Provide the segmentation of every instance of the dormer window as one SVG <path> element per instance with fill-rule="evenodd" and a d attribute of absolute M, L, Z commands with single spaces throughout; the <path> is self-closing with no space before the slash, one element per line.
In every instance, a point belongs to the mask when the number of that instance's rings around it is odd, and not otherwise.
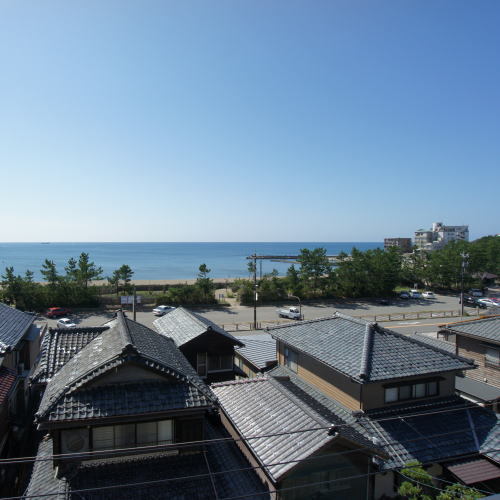
<path fill-rule="evenodd" d="M 427 380 L 414 381 L 413 383 L 403 383 L 388 385 L 384 386 L 385 390 L 385 403 L 389 403 L 414 399 L 420 399 L 420 398 L 436 396 L 439 394 L 439 379 Z"/>

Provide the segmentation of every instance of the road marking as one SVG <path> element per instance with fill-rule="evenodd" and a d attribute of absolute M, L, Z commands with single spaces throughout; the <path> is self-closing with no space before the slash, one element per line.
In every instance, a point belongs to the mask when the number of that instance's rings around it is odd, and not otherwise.
<path fill-rule="evenodd" d="M 427 324 L 425 323 L 420 323 L 420 326 L 426 326 L 424 327 L 431 326 L 437 326 L 442 325 L 447 323 L 440 322 L 440 323 Z M 395 326 L 395 328 L 408 328 L 413 327 L 416 325 L 414 324 L 408 324 L 404 325 L 402 324 L 398 324 L 402 326 Z"/>
<path fill-rule="evenodd" d="M 408 322 L 403 322 L 397 324 L 399 325 L 414 325 L 419 324 L 422 322 L 420 321 L 406 321 Z"/>

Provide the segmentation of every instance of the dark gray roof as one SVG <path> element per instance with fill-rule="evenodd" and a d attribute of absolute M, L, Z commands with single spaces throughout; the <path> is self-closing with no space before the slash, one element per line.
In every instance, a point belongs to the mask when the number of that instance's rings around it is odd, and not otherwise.
<path fill-rule="evenodd" d="M 36 318 L 35 315 L 18 310 L 1 303 L 0 304 L 0 355 L 10 349 L 14 348 L 22 338 Z"/>
<path fill-rule="evenodd" d="M 276 341 L 268 333 L 258 333 L 260 334 L 246 335 L 239 336 L 238 339 L 244 343 L 244 347 L 238 347 L 236 350 L 237 353 L 247 360 L 253 365 L 260 370 L 266 368 L 271 363 L 276 361 Z"/>
<path fill-rule="evenodd" d="M 40 352 L 40 358 L 37 366 L 31 378 L 34 383 L 45 383 L 52 378 L 54 374 L 85 346 L 109 327 L 94 327 L 70 329 L 49 329 L 43 337 Z"/>
<path fill-rule="evenodd" d="M 175 346 L 172 340 L 158 334 L 145 326 L 128 319 L 120 311 L 115 321 L 108 324 L 111 328 L 90 342 L 68 361 L 53 377 L 48 384 L 37 414 L 37 421 L 52 420 L 70 420 L 83 418 L 80 414 L 80 404 L 75 394 L 88 383 L 111 369 L 130 362 L 141 365 L 153 371 L 161 373 L 182 383 L 192 385 L 201 395 L 184 403 L 189 406 L 194 400 L 201 404 L 213 400 L 212 394 L 182 354 Z M 95 418 L 101 411 L 110 412 L 108 406 L 103 410 L 93 405 L 89 410 L 89 418 Z M 144 398 L 152 404 L 150 410 L 141 405 L 140 412 L 155 411 L 154 401 L 148 398 Z M 102 398 L 97 398 L 95 405 L 105 404 Z M 117 405 L 123 404 L 117 401 Z"/>
<path fill-rule="evenodd" d="M 423 463 L 438 462 L 473 454 L 481 454 L 498 462 L 500 458 L 500 432 L 499 417 L 494 412 L 456 396 L 437 399 L 370 411 L 360 420 L 366 431 L 379 436 L 386 445 L 386 450 L 392 455 L 385 467 L 398 466 L 413 460 L 418 460 Z"/>
<path fill-rule="evenodd" d="M 285 473 L 297 465 L 297 461 L 304 459 L 335 439 L 328 431 L 332 424 L 345 424 L 346 420 L 354 421 L 348 411 L 332 404 L 330 408 L 326 408 L 311 397 L 291 380 L 282 380 L 271 377 L 258 377 L 239 381 L 215 384 L 211 386 L 224 410 L 240 434 L 248 439 L 247 444 L 272 478 L 277 481 Z M 339 429 L 340 436 L 376 450 L 371 441 L 354 429 L 346 427 Z M 279 366 L 271 372 L 275 375 L 288 376 L 289 372 Z M 251 436 L 263 436 L 255 438 Z"/>
<path fill-rule="evenodd" d="M 498 316 L 464 321 L 462 322 L 452 323 L 445 325 L 445 329 L 464 335 L 469 335 L 491 341 L 500 343 L 500 315 Z"/>
<path fill-rule="evenodd" d="M 432 346 L 450 353 L 455 354 L 456 348 L 455 344 L 450 342 L 445 341 L 440 339 L 419 333 L 414 333 L 407 336 L 411 337 L 421 342 L 428 344 Z"/>
<path fill-rule="evenodd" d="M 163 316 L 154 321 L 153 325 L 159 333 L 173 339 L 176 345 L 180 347 L 203 334 L 209 330 L 218 333 L 232 341 L 232 344 L 242 346 L 243 344 L 239 340 L 227 332 L 216 324 L 200 315 L 187 310 L 181 307 L 179 307 L 174 310 L 169 312 Z"/>
<path fill-rule="evenodd" d="M 455 379 L 455 389 L 461 393 L 468 395 L 483 401 L 493 401 L 500 398 L 500 388 L 473 379 L 469 377 L 463 377 L 457 376 Z"/>
<path fill-rule="evenodd" d="M 377 324 L 337 313 L 331 317 L 267 328 L 273 337 L 339 371 L 361 383 L 433 373 L 467 369 L 475 367 L 472 361 L 454 355 L 430 345 L 382 327 Z"/>
<path fill-rule="evenodd" d="M 86 500 L 119 500 L 130 496 L 137 500 L 168 499 L 211 500 L 215 498 L 225 498 L 242 497 L 258 500 L 268 499 L 269 495 L 253 470 L 231 439 L 208 445 L 203 453 L 186 455 L 169 456 L 166 452 L 146 455 L 119 457 L 112 459 L 83 462 L 68 473 L 67 477 L 55 478 L 52 461 L 36 462 L 26 494 L 40 500 L 44 494 L 58 492 L 57 500 L 83 497 L 74 492 L 81 489 L 94 489 L 84 494 Z M 206 439 L 220 439 L 229 437 L 225 430 L 208 424 Z M 38 458 L 49 456 L 52 450 L 52 441 L 48 439 L 40 444 Z M 184 477 L 188 479 L 165 480 Z"/>

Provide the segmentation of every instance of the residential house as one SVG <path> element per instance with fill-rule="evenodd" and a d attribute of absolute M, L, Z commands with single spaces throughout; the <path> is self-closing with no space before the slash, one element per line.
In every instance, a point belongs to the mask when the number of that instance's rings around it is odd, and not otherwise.
<path fill-rule="evenodd" d="M 0 303 L 0 458 L 18 456 L 22 451 L 23 443 L 31 421 L 29 417 L 30 404 L 28 376 L 39 352 L 39 339 L 43 329 L 35 324 L 36 316 Z M 10 486 L 16 483 L 18 469 L 0 466 L 0 494 L 11 494 Z"/>
<path fill-rule="evenodd" d="M 449 467 L 462 464 L 460 460 L 466 457 L 470 463 L 464 469 L 471 470 L 480 460 L 488 464 L 488 471 L 474 475 L 474 483 L 495 492 L 500 476 L 500 432 L 496 414 L 455 395 L 455 374 L 475 367 L 471 360 L 452 354 L 443 349 L 397 333 L 376 324 L 337 313 L 332 317 L 283 325 L 267 329 L 277 341 L 278 366 L 261 378 L 216 384 L 212 386 L 222 406 L 226 425 L 231 434 L 245 438 L 240 445 L 251 461 L 262 468 L 260 474 L 278 498 L 303 499 L 321 496 L 342 499 L 378 498 L 395 495 L 400 477 L 396 470 L 413 460 L 420 460 L 433 475 L 456 479 Z"/>
<path fill-rule="evenodd" d="M 276 341 L 268 333 L 262 332 L 252 334 L 239 336 L 237 339 L 244 343 L 244 346 L 235 348 L 235 366 L 241 370 L 241 375 L 237 378 L 252 378 L 262 374 L 270 370 L 277 364 L 276 347 Z"/>
<path fill-rule="evenodd" d="M 28 498 L 44 498 L 52 493 L 59 499 L 80 498 L 106 500 L 132 496 L 136 499 L 186 499 L 190 498 L 205 499 L 245 496 L 261 499 L 268 498 L 268 493 L 247 462 L 218 423 L 216 399 L 170 338 L 161 335 L 118 312 L 116 318 L 99 331 L 74 331 L 74 349 L 69 351 L 71 332 L 51 331 L 33 381 L 40 387 L 47 384 L 36 416 L 37 429 L 46 434 L 41 441 L 27 493 Z"/>
<path fill-rule="evenodd" d="M 454 347 L 456 354 L 473 359 L 478 369 L 466 372 L 464 377 L 457 379 L 457 390 L 466 397 L 478 402 L 492 406 L 495 410 L 499 411 L 500 391 L 500 316 L 493 316 L 447 324 L 442 326 L 439 332 L 439 336 L 454 342 Z"/>
<path fill-rule="evenodd" d="M 199 376 L 203 378 L 207 383 L 234 379 L 236 372 L 234 362 L 234 350 L 236 346 L 242 347 L 243 343 L 214 323 L 200 315 L 196 314 L 181 307 L 179 307 L 154 321 L 154 326 L 158 333 L 172 339 L 176 345 L 196 370 Z"/>

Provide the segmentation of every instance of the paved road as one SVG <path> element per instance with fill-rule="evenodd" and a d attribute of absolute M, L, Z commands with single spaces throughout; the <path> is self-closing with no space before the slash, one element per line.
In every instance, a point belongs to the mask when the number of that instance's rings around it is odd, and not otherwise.
<path fill-rule="evenodd" d="M 402 313 L 430 311 L 459 310 L 458 297 L 452 296 L 437 295 L 435 300 L 396 300 L 392 304 L 384 306 L 379 304 L 375 301 L 348 301 L 312 304 L 303 305 L 302 309 L 305 319 L 314 319 L 331 315 L 337 311 L 354 316 L 369 316 Z M 199 313 L 218 324 L 227 326 L 227 328 L 233 330 L 229 325 L 240 324 L 248 324 L 253 322 L 253 307 L 236 305 L 228 308 L 212 309 L 196 309 Z M 439 324 L 452 321 L 457 321 L 461 318 L 436 318 L 425 320 L 408 319 L 381 323 L 390 328 L 405 333 L 412 333 L 416 331 L 436 331 Z M 76 313 L 72 317 L 76 323 L 86 326 L 97 326 L 114 317 L 112 312 L 97 312 L 93 311 Z M 273 322 L 279 319 L 276 310 L 277 306 L 262 306 L 257 309 L 257 322 Z M 137 312 L 137 320 L 150 328 L 156 318 L 149 309 Z M 56 327 L 56 320 L 48 319 L 49 326 Z M 474 309 L 466 308 L 469 312 L 473 313 Z M 297 305 L 292 302 L 282 305 Z M 131 311 L 128 317 L 132 317 Z"/>

